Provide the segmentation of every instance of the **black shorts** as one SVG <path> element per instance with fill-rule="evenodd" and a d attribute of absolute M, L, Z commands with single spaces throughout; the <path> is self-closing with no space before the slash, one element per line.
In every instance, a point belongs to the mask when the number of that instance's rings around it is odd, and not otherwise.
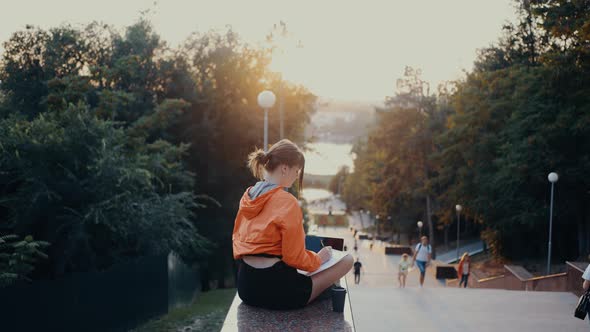
<path fill-rule="evenodd" d="M 277 262 L 271 267 L 259 269 L 252 267 L 239 259 L 238 278 L 237 284 L 239 296 L 243 302 L 249 305 L 276 310 L 303 308 L 309 300 L 312 290 L 312 282 L 311 278 L 298 273 L 296 269 L 287 265 L 282 261 Z"/>

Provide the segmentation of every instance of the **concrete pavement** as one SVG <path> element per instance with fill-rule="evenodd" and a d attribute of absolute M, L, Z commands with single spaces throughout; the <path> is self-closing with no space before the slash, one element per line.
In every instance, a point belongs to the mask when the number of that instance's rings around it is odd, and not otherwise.
<path fill-rule="evenodd" d="M 397 266 L 400 256 L 385 255 L 380 244 L 375 245 L 373 251 L 369 249 L 370 240 L 358 240 L 359 248 L 356 254 L 353 249 L 354 241 L 348 228 L 329 227 L 325 229 L 320 228 L 318 234 L 344 238 L 349 252 L 360 259 L 364 269 L 359 286 L 355 285 L 352 272 L 347 275 L 347 280 L 354 320 L 357 331 L 439 331 L 443 332 L 486 331 L 549 332 L 560 331 L 565 332 L 590 331 L 588 320 L 582 321 L 573 317 L 573 311 L 577 302 L 577 297 L 570 293 L 558 292 L 528 292 L 486 289 L 472 289 L 446 288 L 434 278 L 434 268 L 428 269 L 424 288 L 418 287 L 418 269 L 412 270 L 408 276 L 407 289 L 398 289 Z"/>

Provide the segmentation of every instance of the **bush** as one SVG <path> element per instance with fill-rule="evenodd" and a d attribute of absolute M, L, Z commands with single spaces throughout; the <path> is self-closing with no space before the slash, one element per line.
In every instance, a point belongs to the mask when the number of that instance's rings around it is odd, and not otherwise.
<path fill-rule="evenodd" d="M 0 288 L 7 286 L 20 279 L 29 280 L 28 276 L 34 269 L 34 265 L 38 260 L 47 258 L 47 256 L 42 250 L 50 244 L 43 241 L 34 241 L 32 236 L 27 236 L 22 240 L 18 241 L 19 237 L 15 235 L 0 236 Z"/>
<path fill-rule="evenodd" d="M 0 122 L 0 188 L 5 188 L 0 203 L 0 215 L 5 212 L 9 232 L 17 234 L 32 234 L 37 238 L 50 242 L 49 253 L 50 261 L 48 274 L 59 275 L 68 272 L 105 268 L 122 259 L 174 250 L 186 258 L 194 258 L 205 252 L 207 241 L 199 235 L 190 219 L 194 209 L 199 207 L 192 193 L 181 188 L 190 188 L 192 178 L 184 171 L 180 162 L 183 147 L 175 147 L 159 140 L 149 145 L 137 137 L 130 138 L 125 129 L 117 128 L 115 123 L 99 119 L 83 106 L 72 106 L 65 111 L 49 112 L 27 121 L 14 115 Z"/>

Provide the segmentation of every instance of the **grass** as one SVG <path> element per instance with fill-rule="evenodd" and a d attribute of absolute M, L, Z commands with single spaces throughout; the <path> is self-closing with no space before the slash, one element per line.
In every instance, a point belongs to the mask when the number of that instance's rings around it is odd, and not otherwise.
<path fill-rule="evenodd" d="M 131 331 L 134 332 L 153 332 L 186 331 L 220 331 L 229 308 L 236 293 L 236 289 L 220 289 L 202 293 L 193 304 L 187 307 L 174 309 L 167 314 L 150 321 L 143 325 Z"/>

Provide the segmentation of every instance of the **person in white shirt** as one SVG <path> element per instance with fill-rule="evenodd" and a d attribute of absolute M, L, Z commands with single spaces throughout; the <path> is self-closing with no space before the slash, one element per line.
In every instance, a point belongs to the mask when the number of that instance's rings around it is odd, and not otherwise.
<path fill-rule="evenodd" d="M 398 275 L 399 285 L 400 288 L 405 288 L 406 282 L 406 277 L 407 277 L 410 265 L 409 258 L 408 254 L 404 253 L 398 267 L 399 269 Z"/>
<path fill-rule="evenodd" d="M 420 287 L 422 287 L 424 282 L 426 269 L 427 265 L 429 265 L 431 261 L 431 256 L 432 250 L 427 236 L 422 236 L 421 241 L 416 247 L 412 260 L 413 260 L 412 265 L 416 264 L 420 270 Z"/>
<path fill-rule="evenodd" d="M 584 291 L 588 291 L 588 290 L 590 287 L 590 263 L 585 270 L 585 271 L 582 276 L 583 281 L 582 286 Z M 588 313 L 590 316 L 590 311 Z M 590 259 L 590 254 L 589 257 Z"/>
<path fill-rule="evenodd" d="M 586 291 L 590 288 L 590 265 L 588 265 L 585 271 L 582 276 L 583 282 L 582 286 L 585 292 Z"/>

